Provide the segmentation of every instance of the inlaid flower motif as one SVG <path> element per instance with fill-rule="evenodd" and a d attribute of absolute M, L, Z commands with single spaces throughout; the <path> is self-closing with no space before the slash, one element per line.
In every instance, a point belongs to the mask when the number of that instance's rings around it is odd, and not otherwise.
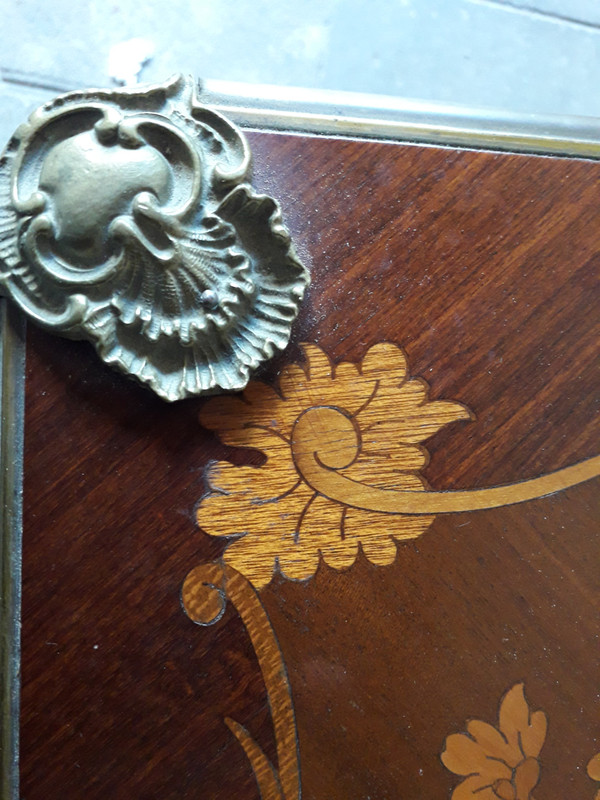
<path fill-rule="evenodd" d="M 533 800 L 531 793 L 538 783 L 540 771 L 538 758 L 545 740 L 547 725 L 546 715 L 541 711 L 531 712 L 524 695 L 523 684 L 516 684 L 505 696 L 500 707 L 498 728 L 482 721 L 472 720 L 467 724 L 467 734 L 453 734 L 446 739 L 442 762 L 452 772 L 465 778 L 454 790 L 451 800 Z"/>
<path fill-rule="evenodd" d="M 197 519 L 200 527 L 213 536 L 238 536 L 225 550 L 224 561 L 246 576 L 257 589 L 266 586 L 277 569 L 288 579 L 301 580 L 313 577 L 321 558 L 334 569 L 348 568 L 355 562 L 360 548 L 374 565 L 390 565 L 395 559 L 397 541 L 419 537 L 431 524 L 433 516 L 377 513 L 332 501 L 306 483 L 294 462 L 292 447 L 296 433 L 303 428 L 296 423 L 308 410 L 320 409 L 321 420 L 331 417 L 332 424 L 343 415 L 346 426 L 351 420 L 354 442 L 330 441 L 326 454 L 319 448 L 319 456 L 346 477 L 373 488 L 421 491 L 428 487 L 420 471 L 427 463 L 429 455 L 421 443 L 452 421 L 470 419 L 470 412 L 458 402 L 428 401 L 428 387 L 422 380 L 409 378 L 406 356 L 400 348 L 386 343 L 369 348 L 360 365 L 346 362 L 333 366 L 324 352 L 314 345 L 303 345 L 306 366 L 291 364 L 282 371 L 277 390 L 260 382 L 250 382 L 242 396 L 209 399 L 199 415 L 202 425 L 217 432 L 224 444 L 260 450 L 267 458 L 262 467 L 239 467 L 226 462 L 214 462 L 208 470 L 209 494 L 200 502 Z"/>

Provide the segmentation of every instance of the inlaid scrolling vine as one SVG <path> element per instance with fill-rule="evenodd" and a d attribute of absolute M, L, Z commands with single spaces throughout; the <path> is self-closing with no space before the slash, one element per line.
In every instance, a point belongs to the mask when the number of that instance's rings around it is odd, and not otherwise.
<path fill-rule="evenodd" d="M 269 698 L 277 748 L 276 768 L 243 726 L 231 719 L 224 720 L 242 746 L 251 764 L 263 800 L 298 800 L 300 796 L 300 771 L 294 710 L 285 664 L 275 634 L 258 594 L 271 580 L 276 571 L 291 580 L 306 580 L 314 576 L 321 559 L 335 570 L 349 569 L 361 550 L 374 565 L 389 565 L 395 560 L 398 542 L 423 535 L 438 514 L 487 509 L 526 501 L 560 491 L 600 475 L 600 456 L 531 480 L 492 488 L 443 492 L 430 489 L 421 473 L 430 456 L 422 443 L 448 424 L 474 417 L 464 405 L 451 401 L 429 401 L 427 383 L 410 376 L 405 353 L 392 343 L 380 343 L 369 349 L 359 365 L 345 362 L 334 366 L 319 346 L 304 344 L 305 367 L 291 363 L 282 371 L 277 389 L 260 382 L 251 382 L 240 397 L 212 398 L 202 407 L 200 422 L 228 445 L 259 450 L 267 457 L 262 467 L 239 467 L 223 461 L 211 464 L 207 476 L 209 491 L 200 503 L 197 515 L 199 526 L 212 536 L 237 537 L 226 548 L 220 561 L 195 567 L 186 577 L 182 591 L 183 608 L 193 621 L 206 626 L 220 620 L 229 599 L 240 615 L 256 652 Z M 454 800 L 530 800 L 534 769 L 528 761 L 515 778 L 497 777 L 501 783 L 469 792 L 474 781 L 461 783 L 453 795 Z M 523 707 L 516 688 L 505 699 L 506 708 Z M 455 746 L 446 749 L 446 766 L 456 772 Z"/>

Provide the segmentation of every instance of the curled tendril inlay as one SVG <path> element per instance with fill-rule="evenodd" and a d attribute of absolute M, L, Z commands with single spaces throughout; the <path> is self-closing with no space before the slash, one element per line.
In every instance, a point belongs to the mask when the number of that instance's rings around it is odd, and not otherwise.
<path fill-rule="evenodd" d="M 226 718 L 225 722 L 244 750 L 251 764 L 259 788 L 261 800 L 300 800 L 300 770 L 295 717 L 290 686 L 285 665 L 278 641 L 268 616 L 254 588 L 239 572 L 220 562 L 214 562 L 196 567 L 188 573 L 182 588 L 182 603 L 187 616 L 197 624 L 210 625 L 220 620 L 225 611 L 227 600 L 231 601 L 246 628 L 259 664 L 267 692 L 273 723 L 277 753 L 277 769 L 272 765 L 260 746 L 243 726 L 231 718 Z"/>
<path fill-rule="evenodd" d="M 36 322 L 65 336 L 91 340 L 104 361 L 147 384 L 167 401 L 221 389 L 238 390 L 246 385 L 252 370 L 288 343 L 292 323 L 309 280 L 307 271 L 296 257 L 275 200 L 254 193 L 246 182 L 250 168 L 250 152 L 243 134 L 219 113 L 199 105 L 193 81 L 178 77 L 164 84 L 140 89 L 70 93 L 40 108 L 16 131 L 0 161 L 0 287 Z"/>

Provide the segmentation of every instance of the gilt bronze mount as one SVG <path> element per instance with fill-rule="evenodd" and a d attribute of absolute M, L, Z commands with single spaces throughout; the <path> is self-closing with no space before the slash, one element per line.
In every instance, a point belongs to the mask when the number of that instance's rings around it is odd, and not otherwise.
<path fill-rule="evenodd" d="M 0 161 L 0 287 L 34 322 L 65 337 L 90 340 L 103 361 L 146 384 L 165 400 L 245 388 L 253 369 L 287 345 L 292 324 L 309 281 L 308 272 L 296 256 L 275 199 L 254 193 L 248 182 L 251 160 L 249 146 L 242 132 L 218 112 L 199 104 L 194 81 L 179 76 L 163 84 L 126 90 L 93 90 L 66 94 L 41 107 L 15 132 Z"/>

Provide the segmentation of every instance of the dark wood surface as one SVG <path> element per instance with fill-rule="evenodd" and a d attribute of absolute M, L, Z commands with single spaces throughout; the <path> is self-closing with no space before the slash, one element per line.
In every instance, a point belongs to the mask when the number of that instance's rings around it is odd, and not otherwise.
<path fill-rule="evenodd" d="M 59 340 L 30 327 L 27 351 L 23 592 L 21 791 L 22 800 L 191 798 L 256 800 L 256 784 L 241 749 L 222 720 L 230 715 L 245 725 L 275 758 L 272 726 L 260 671 L 243 626 L 231 609 L 213 628 L 196 627 L 184 616 L 178 595 L 190 568 L 219 556 L 223 546 L 197 529 L 193 511 L 204 490 L 203 471 L 210 458 L 257 464 L 261 456 L 224 447 L 198 424 L 201 399 L 169 406 L 104 367 L 87 344 Z M 299 342 L 316 342 L 335 360 L 359 361 L 370 345 L 388 340 L 404 347 L 414 374 L 429 381 L 432 398 L 456 399 L 471 408 L 476 421 L 455 423 L 429 441 L 428 482 L 437 489 L 472 488 L 522 480 L 575 463 L 600 451 L 598 344 L 600 329 L 598 190 L 600 165 L 589 161 L 254 133 L 255 185 L 278 198 L 301 255 L 312 269 L 313 283 L 288 349 L 259 374 L 271 382 L 285 363 L 300 359 Z M 474 717 L 496 724 L 499 698 L 521 680 L 532 709 L 544 709 L 550 722 L 535 800 L 595 796 L 584 765 L 600 748 L 598 740 L 598 639 L 599 485 L 597 480 L 521 506 L 437 518 L 423 538 L 401 544 L 394 565 L 376 568 L 363 557 L 346 573 L 321 566 L 315 578 L 303 584 L 277 579 L 260 593 L 287 662 L 297 719 L 304 799 L 313 800 L 447 798 L 458 781 L 439 761 L 445 738 Z"/>

